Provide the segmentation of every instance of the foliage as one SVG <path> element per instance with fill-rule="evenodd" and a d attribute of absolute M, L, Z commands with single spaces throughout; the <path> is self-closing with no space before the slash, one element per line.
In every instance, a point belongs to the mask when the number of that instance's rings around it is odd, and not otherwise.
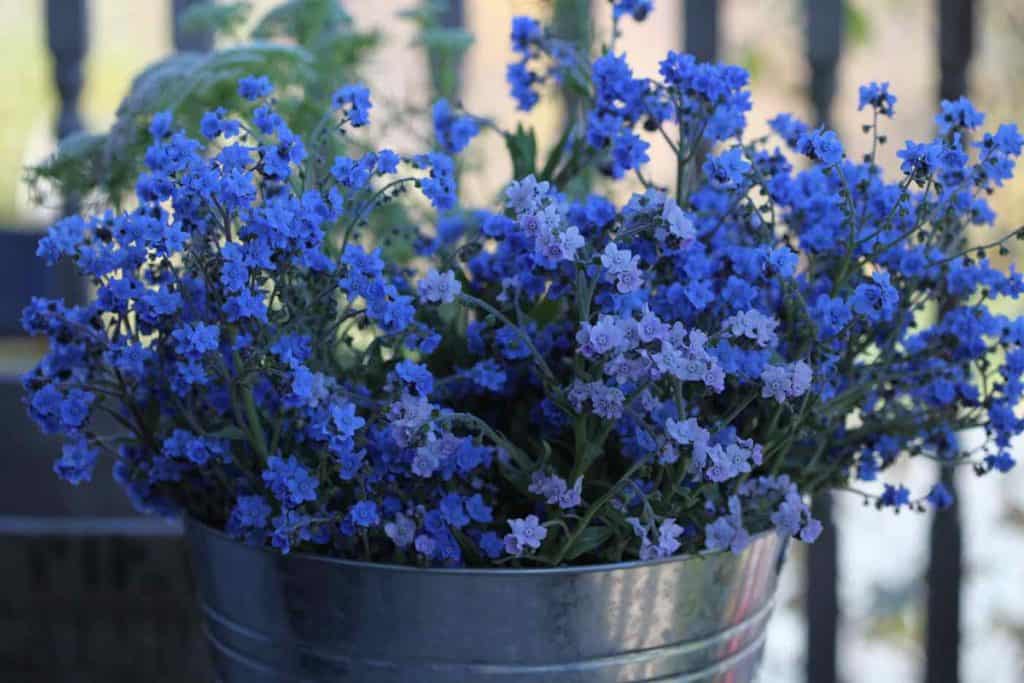
<path fill-rule="evenodd" d="M 333 0 L 290 0 L 259 18 L 246 40 L 207 53 L 176 53 L 147 67 L 133 81 L 109 132 L 75 137 L 63 142 L 53 156 L 29 170 L 28 180 L 38 198 L 52 191 L 61 196 L 83 197 L 93 206 L 113 205 L 118 208 L 142 168 L 142 158 L 149 143 L 146 128 L 152 116 L 161 111 L 172 111 L 178 124 L 196 135 L 202 115 L 208 110 L 219 106 L 233 112 L 242 103 L 234 88 L 239 78 L 254 73 L 267 75 L 279 86 L 278 112 L 301 134 L 314 130 L 337 79 L 354 79 L 359 64 L 378 41 L 376 34 L 356 29 L 351 18 Z M 189 9 L 180 20 L 183 31 L 210 31 L 226 37 L 236 33 L 252 11 L 247 2 L 223 4 L 201 3 Z"/>

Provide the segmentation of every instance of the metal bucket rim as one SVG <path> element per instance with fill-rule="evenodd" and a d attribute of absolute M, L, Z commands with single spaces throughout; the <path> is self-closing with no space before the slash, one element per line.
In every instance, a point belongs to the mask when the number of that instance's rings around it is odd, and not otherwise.
<path fill-rule="evenodd" d="M 186 513 L 184 519 L 187 533 L 201 533 L 214 536 L 222 540 L 249 550 L 282 558 L 293 558 L 355 569 L 441 575 L 466 576 L 470 575 L 519 576 L 550 576 L 584 574 L 638 569 L 707 559 L 718 555 L 733 554 L 728 550 L 708 551 L 651 560 L 635 560 L 617 563 L 606 563 L 576 566 L 525 568 L 488 568 L 476 567 L 466 568 L 420 567 L 384 562 L 371 562 L 300 552 L 294 552 L 284 555 L 269 548 L 245 543 L 210 525 Z M 768 536 L 777 534 L 774 528 L 751 534 L 749 546 Z"/>

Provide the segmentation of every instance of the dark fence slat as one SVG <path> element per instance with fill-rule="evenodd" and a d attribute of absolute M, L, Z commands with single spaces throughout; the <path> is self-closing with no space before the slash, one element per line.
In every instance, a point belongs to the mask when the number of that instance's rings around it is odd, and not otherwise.
<path fill-rule="evenodd" d="M 810 94 L 818 123 L 826 125 L 830 123 L 830 110 L 836 88 L 836 73 L 843 46 L 844 19 L 843 0 L 806 0 L 806 52 L 811 71 Z"/>
<path fill-rule="evenodd" d="M 959 506 L 955 505 L 949 509 L 936 512 L 932 520 L 927 575 L 928 592 L 927 599 L 925 683 L 958 683 L 960 679 L 960 634 L 963 564 L 963 545 Z M 937 0 L 939 18 L 938 45 L 940 71 L 939 98 L 952 100 L 968 93 L 967 72 L 973 50 L 976 12 L 974 0 Z M 942 468 L 942 482 L 958 498 L 952 468 Z M 943 302 L 943 308 L 954 305 L 953 301 Z"/>
<path fill-rule="evenodd" d="M 686 0 L 683 19 L 684 23 L 684 46 L 686 51 L 694 55 L 701 61 L 715 61 L 719 55 L 719 32 L 720 16 L 718 0 Z"/>
<path fill-rule="evenodd" d="M 941 99 L 956 99 L 968 93 L 967 80 L 967 71 L 974 46 L 975 18 L 975 0 L 938 0 L 939 24 L 938 45 L 940 69 L 940 90 L 939 95 Z"/>
<path fill-rule="evenodd" d="M 60 100 L 60 109 L 55 129 L 57 138 L 61 139 L 83 127 L 77 103 L 83 86 L 82 63 L 88 47 L 87 31 L 88 21 L 87 9 L 85 0 L 46 0 L 46 9 L 48 47 L 54 58 L 54 78 Z"/>
<path fill-rule="evenodd" d="M 945 510 L 936 511 L 931 526 L 929 538 L 930 543 L 927 576 L 928 591 L 927 602 L 925 683 L 959 683 L 961 605 L 963 558 L 962 532 L 957 504 Z M 943 468 L 942 480 L 950 491 L 955 491 L 952 468 Z"/>
<path fill-rule="evenodd" d="M 68 305 L 84 303 L 86 296 L 85 284 L 70 262 L 63 262 L 48 268 L 35 254 L 40 233 L 26 230 L 5 230 L 0 233 L 0 268 L 2 272 L 3 293 L 0 297 L 0 336 L 15 336 L 23 334 L 20 322 L 21 312 L 34 296 L 63 299 Z"/>
<path fill-rule="evenodd" d="M 192 582 L 183 540 L 180 536 L 133 537 L 129 536 L 75 535 L 31 537 L 7 534 L 0 536 L 0 578 L 5 588 L 0 594 L 0 680 L 24 683 L 80 682 L 129 683 L 175 683 L 212 680 L 192 592 Z"/>
<path fill-rule="evenodd" d="M 823 530 L 820 538 L 807 548 L 806 573 L 806 635 L 807 645 L 806 680 L 810 683 L 835 683 L 838 679 L 838 654 L 837 649 L 838 623 L 840 612 L 838 594 L 839 569 L 838 552 L 839 531 L 833 521 L 833 506 L 831 494 L 821 494 L 813 502 L 814 515 L 822 522 Z M 836 89 L 836 74 L 843 47 L 844 19 L 842 0 L 805 0 L 806 56 L 812 73 L 808 91 L 817 124 L 830 126 L 831 108 Z"/>
<path fill-rule="evenodd" d="M 213 47 L 213 35 L 208 32 L 184 31 L 180 26 L 178 20 L 184 11 L 192 6 L 206 3 L 211 0 L 174 0 L 171 4 L 172 33 L 174 46 L 177 51 L 198 52 L 207 52 Z"/>
<path fill-rule="evenodd" d="M 822 534 L 815 543 L 807 547 L 806 566 L 805 598 L 807 655 L 806 666 L 806 680 L 810 683 L 834 683 L 837 679 L 837 642 L 839 611 L 838 592 L 839 571 L 837 530 L 833 520 L 832 496 L 826 493 L 818 495 L 812 505 L 813 514 L 823 525 Z"/>

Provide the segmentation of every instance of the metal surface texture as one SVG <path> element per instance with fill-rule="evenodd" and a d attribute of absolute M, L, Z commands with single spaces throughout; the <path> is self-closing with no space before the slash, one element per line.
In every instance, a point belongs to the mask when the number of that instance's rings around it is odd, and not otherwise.
<path fill-rule="evenodd" d="M 188 522 L 187 530 L 214 667 L 223 683 L 318 682 L 351 683 L 749 683 L 756 673 L 786 543 L 773 533 L 760 534 L 741 555 L 719 553 L 642 563 L 529 570 L 487 569 L 423 569 L 349 561 L 299 554 L 283 556 L 271 550 L 246 546 L 200 523 Z"/>

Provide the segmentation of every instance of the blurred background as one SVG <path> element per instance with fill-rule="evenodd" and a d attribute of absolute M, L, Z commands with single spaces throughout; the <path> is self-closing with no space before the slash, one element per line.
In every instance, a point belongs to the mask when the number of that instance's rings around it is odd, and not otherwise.
<path fill-rule="evenodd" d="M 18 377 L 44 350 L 19 334 L 18 314 L 31 295 L 84 297 L 83 285 L 67 271 L 45 270 L 33 257 L 38 235 L 75 200 L 52 192 L 34 198 L 24 180 L 26 167 L 47 160 L 60 136 L 109 128 L 133 78 L 144 66 L 179 51 L 211 51 L 233 42 L 198 29 L 186 30 L 174 19 L 196 0 L 0 0 L 0 285 L 0 429 L 6 442 L 0 456 L 0 681 L 207 681 L 204 646 L 193 611 L 188 565 L 177 526 L 136 516 L 104 471 L 90 487 L 72 488 L 51 475 L 57 445 L 39 436 L 24 414 Z M 819 513 L 831 516 L 835 525 L 815 547 L 793 547 L 769 635 L 763 682 L 901 681 L 1011 683 L 1024 680 L 1024 474 L 1021 467 L 1005 476 L 977 479 L 969 470 L 956 474 L 959 506 L 941 515 L 877 513 L 850 496 L 817 503 Z M 939 99 L 967 94 L 988 115 L 986 130 L 1003 121 L 1024 122 L 1024 2 L 1015 0 L 655 0 L 655 19 L 639 24 L 626 20 L 620 45 L 640 74 L 653 74 L 667 49 L 686 49 L 701 57 L 737 63 L 751 71 L 755 107 L 749 116 L 753 133 L 767 131 L 766 120 L 781 110 L 836 127 L 851 154 L 861 154 L 871 142 L 859 130 L 866 118 L 855 110 L 860 83 L 886 80 L 899 98 L 882 161 L 891 171 L 902 140 L 931 138 Z M 513 127 L 518 116 L 504 81 L 510 19 L 518 13 L 555 18 L 565 35 L 608 40 L 611 8 L 606 0 L 443 0 L 432 17 L 444 31 L 424 40 L 423 23 L 398 14 L 422 6 L 419 0 L 337 0 L 352 17 L 353 29 L 379 38 L 357 68 L 382 111 L 394 114 L 380 135 L 399 150 L 427 131 L 408 127 L 398 112 L 427 105 L 439 91 L 457 95 L 469 111 Z M 470 147 L 463 200 L 488 202 L 511 170 L 497 136 Z M 1003 230 L 1024 224 L 1024 181 L 1016 178 L 993 201 Z M 931 463 L 915 462 L 887 476 L 922 494 L 940 475 Z M 531 116 L 543 145 L 559 133 L 565 108 L 546 100 Z M 256 0 L 236 31 L 281 2 Z M 667 158 L 655 157 L 653 174 L 667 173 Z M 1016 251 L 1002 265 L 1021 259 Z M 470 44 L 459 29 L 476 36 Z"/>

